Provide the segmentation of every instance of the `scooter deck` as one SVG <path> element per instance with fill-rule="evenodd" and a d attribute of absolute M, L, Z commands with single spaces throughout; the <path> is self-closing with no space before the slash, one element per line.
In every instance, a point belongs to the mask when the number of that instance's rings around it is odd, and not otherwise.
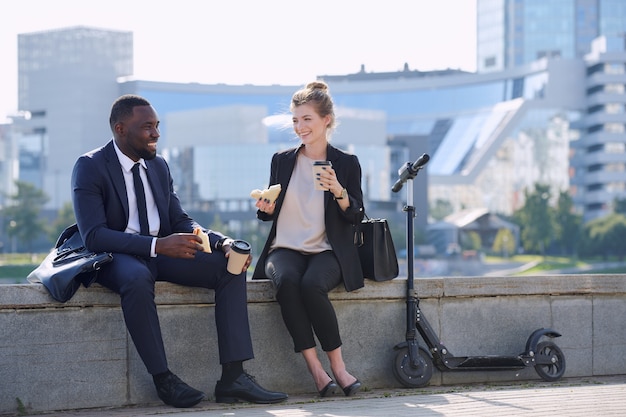
<path fill-rule="evenodd" d="M 505 369 L 517 369 L 525 367 L 526 365 L 525 361 L 520 356 L 473 356 L 469 357 L 449 357 L 445 359 L 445 366 L 451 368 L 474 370 Z"/>

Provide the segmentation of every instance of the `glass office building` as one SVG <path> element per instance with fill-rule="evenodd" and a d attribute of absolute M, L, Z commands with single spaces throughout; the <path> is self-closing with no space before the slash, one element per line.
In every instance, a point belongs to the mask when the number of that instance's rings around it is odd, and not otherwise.
<path fill-rule="evenodd" d="M 335 144 L 356 154 L 362 163 L 365 196 L 374 201 L 402 202 L 405 194 L 391 194 L 390 189 L 402 164 L 395 155 L 403 155 L 412 162 L 424 151 L 432 157 L 423 175 L 428 175 L 428 190 L 418 190 L 416 197 L 422 203 L 439 199 L 449 201 L 454 208 L 485 207 L 494 212 L 510 214 L 523 204 L 523 193 L 537 182 L 549 183 L 557 191 L 569 189 L 568 164 L 569 141 L 574 132 L 570 124 L 578 118 L 585 94 L 571 83 L 581 82 L 584 70 L 581 61 L 544 61 L 496 74 L 474 74 L 452 71 L 435 75 L 416 71 L 322 77 L 328 83 L 336 105 L 340 123 L 333 138 Z M 251 189 L 265 187 L 269 174 L 269 161 L 274 151 L 295 145 L 289 121 L 258 124 L 262 120 L 280 120 L 286 113 L 291 95 L 298 86 L 274 86 L 268 87 L 209 85 L 182 85 L 129 80 L 121 82 L 122 91 L 135 92 L 148 98 L 158 108 L 164 122 L 162 132 L 164 146 L 178 156 L 185 155 L 184 163 L 171 163 L 186 183 L 182 199 L 199 206 L 216 199 L 235 200 L 239 197 L 247 198 Z M 393 141 L 393 137 L 403 137 L 403 144 Z M 423 144 L 419 149 L 412 146 L 412 142 Z"/>
<path fill-rule="evenodd" d="M 591 40 L 601 36 L 613 37 L 623 35 L 626 27 L 626 2 L 621 0 L 477 0 L 477 68 L 479 72 L 496 71 L 530 63 L 545 57 L 582 58 L 591 51 Z"/>

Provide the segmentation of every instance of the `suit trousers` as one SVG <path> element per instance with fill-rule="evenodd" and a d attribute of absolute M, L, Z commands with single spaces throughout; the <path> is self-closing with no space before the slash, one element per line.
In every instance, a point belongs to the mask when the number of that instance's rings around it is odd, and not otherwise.
<path fill-rule="evenodd" d="M 336 314 L 333 306 L 328 297 L 328 292 L 339 285 L 342 279 L 340 267 L 336 257 L 332 251 L 326 251 L 316 254 L 302 254 L 293 250 L 280 248 L 271 252 L 267 258 L 265 268 L 266 275 L 271 279 L 276 290 L 276 297 L 281 309 L 283 320 L 293 340 L 295 352 L 315 347 L 314 331 L 324 351 L 331 351 L 341 346 L 342 342 L 340 336 Z"/>
<path fill-rule="evenodd" d="M 250 332 L 247 305 L 246 272 L 236 275 L 231 274 L 226 270 L 227 260 L 222 252 L 209 253 L 197 252 L 194 259 L 178 259 L 161 255 L 148 259 L 121 253 L 113 253 L 114 260 L 99 271 L 97 282 L 120 295 L 123 314 L 127 328 L 137 350 L 149 373 L 154 375 L 167 371 L 168 367 L 155 300 L 155 281 L 166 281 L 186 286 L 207 288 L 215 291 L 215 315 L 220 363 L 248 360 L 254 358 Z"/>

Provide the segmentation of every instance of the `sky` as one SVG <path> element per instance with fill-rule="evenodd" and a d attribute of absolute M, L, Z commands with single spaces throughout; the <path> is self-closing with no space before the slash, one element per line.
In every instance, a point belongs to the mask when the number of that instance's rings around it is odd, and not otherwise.
<path fill-rule="evenodd" d="M 104 29 L 132 31 L 134 38 L 134 77 L 145 80 L 180 82 L 268 85 L 275 84 L 301 86 L 321 75 L 344 75 L 358 72 L 363 64 L 366 72 L 385 72 L 402 70 L 406 62 L 410 69 L 424 71 L 449 68 L 476 71 L 476 0 L 305 0 L 105 0 L 17 0 L 1 2 L 0 10 L 0 121 L 17 111 L 17 43 L 18 34 L 77 26 L 86 26 Z"/>

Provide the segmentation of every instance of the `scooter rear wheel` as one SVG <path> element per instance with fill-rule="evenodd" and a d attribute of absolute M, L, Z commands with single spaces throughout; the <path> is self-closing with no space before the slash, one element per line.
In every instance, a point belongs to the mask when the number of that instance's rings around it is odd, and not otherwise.
<path fill-rule="evenodd" d="M 397 350 L 393 363 L 393 368 L 394 376 L 406 387 L 422 387 L 427 385 L 431 378 L 433 373 L 433 362 L 428 352 L 422 347 L 419 348 L 419 356 L 417 359 L 417 366 L 413 366 L 410 361 L 408 345 Z"/>
<path fill-rule="evenodd" d="M 542 379 L 549 382 L 553 382 L 558 380 L 563 376 L 566 367 L 565 356 L 559 347 L 554 343 L 550 341 L 544 341 L 537 344 L 536 355 L 549 356 L 551 359 L 552 363 L 547 365 L 541 364 L 535 365 L 535 370 Z"/>

